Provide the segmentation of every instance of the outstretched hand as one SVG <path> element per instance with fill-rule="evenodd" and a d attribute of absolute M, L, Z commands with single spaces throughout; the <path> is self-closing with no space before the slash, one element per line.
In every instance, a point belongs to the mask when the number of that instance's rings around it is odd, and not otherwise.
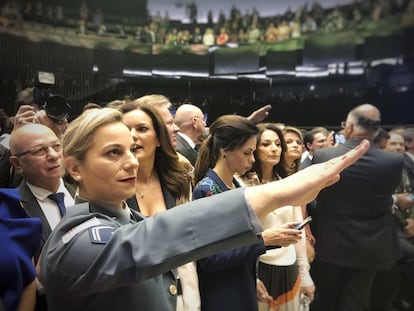
<path fill-rule="evenodd" d="M 269 114 L 269 110 L 270 111 L 272 107 L 269 103 L 269 105 L 266 105 L 256 110 L 250 114 L 247 118 L 248 119 L 252 122 L 257 124 L 258 123 L 262 122 Z"/>
<path fill-rule="evenodd" d="M 340 173 L 345 169 L 357 161 L 370 147 L 370 142 L 364 139 L 358 146 L 341 156 L 332 159 L 323 163 L 312 165 L 284 179 L 270 183 L 254 187 L 250 187 L 246 188 L 245 193 L 247 200 L 260 218 L 264 216 L 276 208 L 287 205 L 304 205 L 315 199 L 319 192 L 324 188 L 336 183 L 340 178 Z"/>
<path fill-rule="evenodd" d="M 339 181 L 341 172 L 354 163 L 367 151 L 370 146 L 369 140 L 363 140 L 360 144 L 342 156 L 336 157 L 323 163 L 311 165 L 305 169 L 282 180 L 287 182 L 291 187 L 296 184 L 297 190 L 301 189 L 302 195 L 298 192 L 296 198 L 291 201 L 291 205 L 299 205 L 306 204 L 313 200 L 323 188 L 327 187 Z"/>

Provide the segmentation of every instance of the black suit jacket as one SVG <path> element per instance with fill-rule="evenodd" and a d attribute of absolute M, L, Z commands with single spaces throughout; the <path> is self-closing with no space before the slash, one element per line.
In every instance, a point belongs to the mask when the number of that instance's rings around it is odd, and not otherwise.
<path fill-rule="evenodd" d="M 404 156 L 404 167 L 408 175 L 409 180 L 411 185 L 414 186 L 414 161 L 412 161 L 410 157 L 406 154 Z"/>
<path fill-rule="evenodd" d="M 41 219 L 42 227 L 42 232 L 41 241 L 38 249 L 35 254 L 34 258 L 37 263 L 41 251 L 44 245 L 52 230 L 48 222 L 46 217 L 41 208 L 36 198 L 31 191 L 27 185 L 25 181 L 23 181 L 18 188 L 21 196 L 21 202 L 22 206 L 26 213 L 28 217 L 33 218 L 31 217 L 36 217 Z M 68 190 L 73 197 L 76 190 L 74 186 L 66 183 L 65 182 L 65 186 Z"/>
<path fill-rule="evenodd" d="M 316 239 L 316 259 L 339 265 L 367 269 L 384 269 L 390 267 L 400 256 L 400 251 L 392 215 L 392 196 L 401 179 L 401 173 L 403 165 L 403 155 L 384 151 L 375 147 L 371 147 L 360 160 L 342 172 L 339 182 L 321 191 L 317 199 L 317 207 L 313 213 L 312 232 Z M 314 154 L 313 163 L 320 163 L 345 153 L 357 145 L 362 140 L 358 139 L 352 139 L 343 144 L 336 147 L 319 149 Z"/>
<path fill-rule="evenodd" d="M 168 209 L 172 208 L 177 205 L 176 201 L 173 195 L 168 191 L 166 187 L 162 186 L 161 187 L 162 191 L 164 200 L 166 205 L 167 210 Z M 134 196 L 126 200 L 129 207 L 134 210 L 140 212 L 140 210 L 135 194 Z"/>
<path fill-rule="evenodd" d="M 311 165 L 312 164 L 312 160 L 311 160 L 308 155 L 301 163 L 300 165 L 300 169 L 303 169 Z"/>
<path fill-rule="evenodd" d="M 193 166 L 195 166 L 196 158 L 197 160 L 198 153 L 195 149 L 191 147 L 189 143 L 181 136 L 178 133 L 177 137 L 177 141 L 176 150 L 177 151 L 188 159 Z"/>

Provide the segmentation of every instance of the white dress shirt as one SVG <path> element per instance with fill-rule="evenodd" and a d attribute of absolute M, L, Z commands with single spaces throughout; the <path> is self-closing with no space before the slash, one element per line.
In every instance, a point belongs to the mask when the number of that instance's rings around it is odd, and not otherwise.
<path fill-rule="evenodd" d="M 58 207 L 56 202 L 47 197 L 53 193 L 49 191 L 26 182 L 29 188 L 37 200 L 52 230 L 53 230 L 62 218 Z M 70 193 L 65 186 L 63 181 L 61 178 L 59 187 L 56 192 L 60 192 L 64 193 L 64 199 L 65 207 L 68 207 L 74 205 L 74 200 Z"/>

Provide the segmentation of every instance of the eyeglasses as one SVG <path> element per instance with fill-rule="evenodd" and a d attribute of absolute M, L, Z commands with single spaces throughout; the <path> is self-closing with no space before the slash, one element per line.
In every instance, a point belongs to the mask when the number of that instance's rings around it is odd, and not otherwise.
<path fill-rule="evenodd" d="M 49 148 L 52 148 L 55 152 L 59 152 L 62 150 L 62 146 L 60 142 L 58 141 L 56 141 L 48 145 L 41 146 L 37 146 L 30 149 L 26 151 L 16 154 L 13 155 L 17 157 L 19 157 L 28 154 L 30 154 L 36 157 L 42 157 L 48 154 L 49 152 Z"/>

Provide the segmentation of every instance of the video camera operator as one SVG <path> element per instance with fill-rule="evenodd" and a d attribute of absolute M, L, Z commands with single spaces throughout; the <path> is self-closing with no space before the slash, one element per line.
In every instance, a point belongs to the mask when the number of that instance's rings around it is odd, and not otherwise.
<path fill-rule="evenodd" d="M 14 121 L 14 130 L 26 124 L 33 123 L 40 123 L 52 129 L 59 138 L 62 136 L 67 126 L 70 110 L 70 106 L 62 95 L 52 95 L 50 89 L 54 84 L 54 75 L 50 73 L 39 72 L 35 82 L 35 86 L 27 88 L 22 91 L 17 95 L 16 102 L 17 110 Z"/>

